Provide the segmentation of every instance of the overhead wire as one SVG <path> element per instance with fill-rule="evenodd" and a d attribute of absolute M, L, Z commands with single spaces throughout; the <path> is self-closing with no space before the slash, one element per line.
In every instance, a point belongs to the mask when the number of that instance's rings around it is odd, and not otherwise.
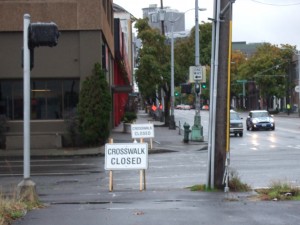
<path fill-rule="evenodd" d="M 266 5 L 275 6 L 280 6 L 278 7 L 285 6 L 289 6 L 300 5 L 300 1 L 292 3 L 284 3 L 280 4 L 282 3 L 277 4 L 275 3 L 269 3 L 258 0 L 249 0 L 255 3 Z M 286 0 L 283 0 L 283 2 L 286 2 Z"/>

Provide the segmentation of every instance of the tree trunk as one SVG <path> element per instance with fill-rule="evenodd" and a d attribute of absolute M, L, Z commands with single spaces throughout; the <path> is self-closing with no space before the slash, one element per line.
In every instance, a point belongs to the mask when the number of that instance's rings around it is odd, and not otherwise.
<path fill-rule="evenodd" d="M 166 92 L 168 93 L 165 92 L 165 106 L 164 113 L 165 113 L 164 118 L 165 118 L 165 122 L 164 126 L 168 127 L 169 126 L 170 114 L 170 92 Z"/>

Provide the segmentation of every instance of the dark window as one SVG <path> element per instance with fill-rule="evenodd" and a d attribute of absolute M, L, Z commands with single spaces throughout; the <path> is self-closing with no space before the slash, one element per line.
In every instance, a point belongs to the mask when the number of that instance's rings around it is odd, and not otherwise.
<path fill-rule="evenodd" d="M 63 83 L 63 96 L 64 114 L 69 113 L 75 110 L 78 102 L 79 100 L 79 80 L 65 80 Z"/>
<path fill-rule="evenodd" d="M 64 114 L 71 111 L 75 111 L 79 97 L 79 79 L 54 79 L 50 80 L 32 79 L 31 82 L 31 119 L 62 119 Z M 11 120 L 23 120 L 23 80 L 0 80 L 0 114 L 4 115 Z"/>

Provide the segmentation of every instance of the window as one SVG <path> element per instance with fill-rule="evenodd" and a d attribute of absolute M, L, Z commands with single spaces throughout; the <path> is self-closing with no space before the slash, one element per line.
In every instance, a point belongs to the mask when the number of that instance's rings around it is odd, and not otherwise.
<path fill-rule="evenodd" d="M 49 80 L 37 79 L 31 79 L 31 119 L 35 120 L 44 119 L 62 119 L 64 114 L 74 110 L 77 105 L 79 97 L 79 79 L 53 79 Z M 0 114 L 4 115 L 11 120 L 23 120 L 23 80 L 0 80 Z"/>

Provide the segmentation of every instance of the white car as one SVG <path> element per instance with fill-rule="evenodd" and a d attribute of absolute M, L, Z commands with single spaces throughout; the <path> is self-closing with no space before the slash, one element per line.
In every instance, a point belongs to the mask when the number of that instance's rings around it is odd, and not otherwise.
<path fill-rule="evenodd" d="M 185 110 L 190 110 L 191 108 L 191 106 L 190 105 L 186 105 L 180 104 L 175 107 L 176 109 Z"/>
<path fill-rule="evenodd" d="M 232 110 L 230 110 L 230 133 L 235 135 L 235 136 L 239 135 L 241 138 L 243 135 L 243 123 L 242 119 L 236 111 Z"/>
<path fill-rule="evenodd" d="M 179 110 L 183 109 L 184 105 L 180 104 L 178 105 L 176 105 L 175 109 L 181 109 Z"/>
<path fill-rule="evenodd" d="M 190 110 L 191 108 L 191 106 L 189 105 L 183 105 L 183 109 L 186 110 Z"/>

